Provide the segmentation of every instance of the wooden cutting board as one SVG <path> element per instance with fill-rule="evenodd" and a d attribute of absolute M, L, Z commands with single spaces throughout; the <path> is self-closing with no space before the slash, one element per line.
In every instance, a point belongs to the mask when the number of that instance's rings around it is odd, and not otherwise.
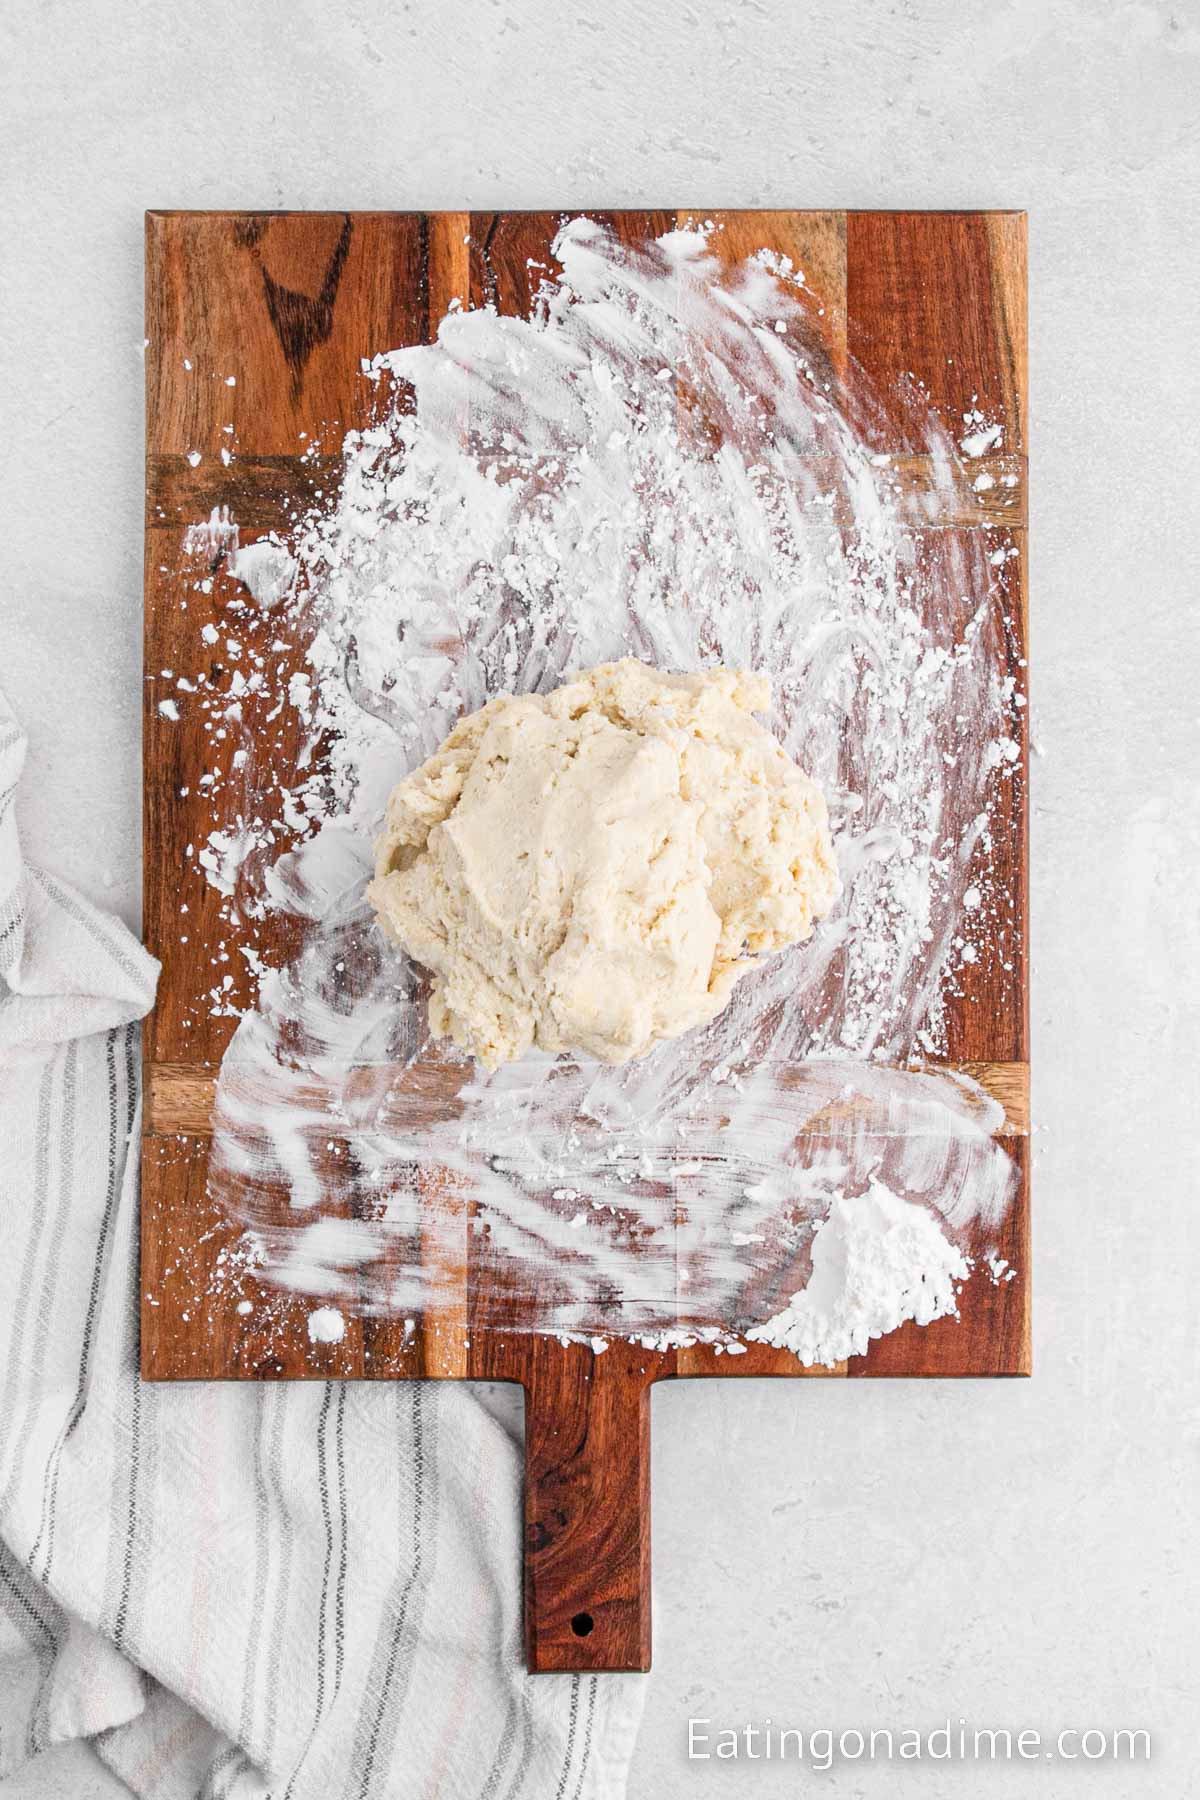
<path fill-rule="evenodd" d="M 902 1328 L 835 1370 L 805 1371 L 789 1353 L 751 1344 L 737 1359 L 700 1347 L 658 1353 L 619 1342 L 605 1353 L 494 1325 L 494 1308 L 482 1309 L 464 1202 L 461 1259 L 446 1268 L 443 1303 L 415 1322 L 351 1318 L 340 1343 L 311 1343 L 306 1326 L 313 1301 L 262 1289 L 248 1317 L 213 1272 L 241 1231 L 205 1194 L 210 1113 L 218 1065 L 252 988 L 236 940 L 186 846 L 205 841 L 214 820 L 200 777 L 225 753 L 195 713 L 172 723 L 157 708 L 176 687 L 162 672 L 195 667 L 200 629 L 240 591 L 217 554 L 184 553 L 184 526 L 229 506 L 245 542 L 287 525 L 297 506 L 336 483 L 343 430 L 368 422 L 377 394 L 360 373 L 361 360 L 381 350 L 430 341 L 451 299 L 524 314 L 563 214 L 221 214 L 153 212 L 146 217 L 147 502 L 145 544 L 145 932 L 163 967 L 157 1005 L 145 1028 L 141 1363 L 145 1379 L 470 1379 L 520 1382 L 526 1394 L 526 1611 L 529 1666 L 537 1671 L 649 1667 L 649 1391 L 671 1376 L 1009 1376 L 1029 1373 L 1029 1301 L 1026 747 L 994 821 L 996 878 L 1012 892 L 1012 955 L 966 967 L 948 1015 L 948 1061 L 971 1072 L 1005 1106 L 1007 1146 L 1020 1170 L 1020 1191 L 999 1243 L 1016 1276 L 997 1285 L 979 1274 L 963 1288 L 961 1318 Z M 1015 213 L 682 212 L 593 213 L 630 242 L 703 218 L 725 227 L 712 240 L 731 261 L 765 245 L 792 258 L 824 301 L 827 342 L 835 369 L 851 354 L 885 392 L 909 372 L 954 419 L 976 405 L 1004 426 L 1004 451 L 972 466 L 1018 481 L 963 493 L 937 530 L 980 534 L 1022 552 L 1003 566 L 1010 610 L 1024 636 L 1026 391 L 1025 216 Z M 267 960 L 281 961 L 297 948 L 292 926 L 267 928 Z M 909 454 L 902 408 L 882 452 Z M 222 1016 L 197 1002 L 231 975 Z M 275 726 L 268 757 L 285 762 L 295 747 Z"/>

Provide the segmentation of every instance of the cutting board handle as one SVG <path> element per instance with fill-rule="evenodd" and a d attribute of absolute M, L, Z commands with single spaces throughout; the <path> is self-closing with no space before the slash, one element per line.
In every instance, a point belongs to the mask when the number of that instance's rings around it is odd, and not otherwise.
<path fill-rule="evenodd" d="M 528 1668 L 532 1671 L 644 1671 L 650 1667 L 651 1635 L 650 1588 L 649 1379 L 647 1352 L 619 1340 L 598 1355 L 588 1345 L 536 1339 L 526 1376 L 525 1611 Z"/>

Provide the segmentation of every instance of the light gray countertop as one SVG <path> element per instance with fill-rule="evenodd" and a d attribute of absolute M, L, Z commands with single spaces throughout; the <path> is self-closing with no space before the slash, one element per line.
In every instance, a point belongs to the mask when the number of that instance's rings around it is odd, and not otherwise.
<path fill-rule="evenodd" d="M 677 1383 L 654 1396 L 656 1657 L 630 1788 L 633 1798 L 793 1795 L 818 1779 L 791 1766 L 685 1762 L 687 1717 L 802 1725 L 1148 1726 L 1157 1740 L 1150 1768 L 846 1764 L 820 1779 L 831 1796 L 1144 1795 L 1174 1800 L 1200 1786 L 1197 1326 L 1200 907 L 1198 500 L 1200 485 L 1197 271 L 1200 267 L 1200 15 L 1193 6 L 1058 0 L 791 5 L 784 0 L 447 0 L 441 5 L 205 4 L 163 12 L 119 0 L 67 8 L 14 0 L 3 33 L 27 46 L 4 106 L 4 563 L 0 578 L 0 681 L 32 737 L 21 821 L 30 856 L 137 920 L 141 534 L 141 216 L 144 206 L 364 208 L 630 204 L 1028 207 L 1031 222 L 1032 508 L 1033 894 L 1035 1378 L 1016 1383 Z"/>

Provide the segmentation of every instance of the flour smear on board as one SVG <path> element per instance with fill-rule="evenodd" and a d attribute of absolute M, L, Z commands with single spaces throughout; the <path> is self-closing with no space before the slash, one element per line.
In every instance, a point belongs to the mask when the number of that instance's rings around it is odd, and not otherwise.
<path fill-rule="evenodd" d="M 203 705 L 215 734 L 245 737 L 211 779 L 218 826 L 196 854 L 244 940 L 272 912 L 303 919 L 308 939 L 289 967 L 268 968 L 246 947 L 259 987 L 220 1069 L 210 1182 L 244 1222 L 255 1274 L 358 1313 L 405 1314 L 438 1304 L 442 1268 L 462 1267 L 468 1232 L 460 1196 L 472 1194 L 471 1257 L 494 1265 L 535 1329 L 566 1335 L 710 1340 L 735 1350 L 737 1334 L 790 1346 L 804 1362 L 836 1361 L 902 1322 L 954 1312 L 966 1231 L 998 1225 L 1014 1194 L 1014 1167 L 994 1135 L 1002 1113 L 978 1087 L 949 1073 L 899 1067 L 940 1049 L 944 999 L 966 963 L 1018 955 L 1005 895 L 992 877 L 992 826 L 1017 764 L 1021 669 L 1010 643 L 1003 568 L 1015 551 L 978 531 L 939 529 L 1001 431 L 976 410 L 947 431 L 928 407 L 924 457 L 899 468 L 883 453 L 887 414 L 858 370 L 830 361 L 819 299 L 787 260 L 765 251 L 729 268 L 708 229 L 680 230 L 633 249 L 585 219 L 559 233 L 557 276 L 544 282 L 527 319 L 452 306 L 431 345 L 380 354 L 363 372 L 378 388 L 377 424 L 346 436 L 336 496 L 321 496 L 290 537 L 243 546 L 227 509 L 189 532 L 189 550 L 228 562 L 254 599 L 229 607 L 223 683 L 179 681 L 180 703 Z M 770 673 L 777 736 L 828 795 L 845 896 L 815 936 L 748 975 L 713 1024 L 624 1068 L 534 1054 L 490 1076 L 428 1034 L 421 973 L 381 940 L 362 895 L 390 787 L 438 746 L 457 718 L 502 690 L 547 690 L 572 670 L 627 655 L 681 671 L 720 662 Z M 251 698 L 299 744 L 296 778 L 281 796 L 261 781 L 244 706 Z M 225 975 L 208 996 L 212 1011 L 235 1011 Z"/>

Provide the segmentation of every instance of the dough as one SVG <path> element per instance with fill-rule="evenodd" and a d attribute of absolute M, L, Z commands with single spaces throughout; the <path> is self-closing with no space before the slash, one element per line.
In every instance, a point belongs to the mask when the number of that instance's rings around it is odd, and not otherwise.
<path fill-rule="evenodd" d="M 626 659 L 578 675 L 547 695 L 501 696 L 460 722 L 437 753 L 392 791 L 368 894 L 387 933 L 431 973 L 430 1027 L 474 1054 L 489 1070 L 519 1057 L 534 1043 L 552 1052 L 577 1047 L 609 1063 L 621 1063 L 714 1017 L 757 957 L 804 938 L 836 898 L 838 884 L 822 794 L 753 715 L 771 703 L 768 678 L 722 668 L 678 676 Z"/>

